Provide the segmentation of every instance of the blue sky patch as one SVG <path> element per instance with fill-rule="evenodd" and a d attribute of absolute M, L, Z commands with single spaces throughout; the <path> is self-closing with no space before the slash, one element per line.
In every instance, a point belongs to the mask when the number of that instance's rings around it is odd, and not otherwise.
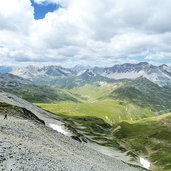
<path fill-rule="evenodd" d="M 59 5 L 61 4 L 49 3 L 44 3 L 40 4 L 36 3 L 32 0 L 31 1 L 32 5 L 34 8 L 34 18 L 38 20 L 39 19 L 43 19 L 48 12 L 53 12 L 62 6 Z"/>

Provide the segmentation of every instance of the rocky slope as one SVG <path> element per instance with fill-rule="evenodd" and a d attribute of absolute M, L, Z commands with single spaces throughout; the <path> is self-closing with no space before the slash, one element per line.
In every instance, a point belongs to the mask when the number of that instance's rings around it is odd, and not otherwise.
<path fill-rule="evenodd" d="M 76 142 L 68 136 L 63 135 L 54 131 L 44 125 L 49 125 L 49 123 L 62 124 L 51 114 L 41 109 L 36 107 L 29 103 L 11 94 L 2 92 L 0 95 L 0 123 L 1 121 L 0 130 L 0 170 L 9 171 L 14 170 L 35 170 L 54 171 L 63 170 L 84 171 L 93 170 L 102 171 L 100 170 L 113 171 L 115 170 L 120 171 L 133 171 L 144 170 L 140 168 L 135 168 L 128 165 L 120 161 L 110 157 L 104 155 L 88 147 L 83 143 Z M 6 112 L 8 115 L 8 119 L 4 121 L 4 115 Z"/>

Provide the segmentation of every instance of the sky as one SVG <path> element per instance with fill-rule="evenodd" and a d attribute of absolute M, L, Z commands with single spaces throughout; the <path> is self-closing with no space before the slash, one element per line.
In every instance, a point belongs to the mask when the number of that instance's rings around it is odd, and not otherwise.
<path fill-rule="evenodd" d="M 171 0 L 103 0 L 0 0 L 0 65 L 25 65 L 29 64 L 42 65 L 48 65 L 53 64 L 65 66 L 84 65 L 109 66 L 120 63 L 135 63 L 145 61 L 156 64 L 166 64 L 171 65 Z"/>
<path fill-rule="evenodd" d="M 60 9 L 60 4 L 52 3 L 48 3 L 44 2 L 40 3 L 37 3 L 33 0 L 31 0 L 31 3 L 34 9 L 34 19 L 43 19 L 48 12 L 55 12 L 53 11 L 58 10 L 59 7 Z"/>

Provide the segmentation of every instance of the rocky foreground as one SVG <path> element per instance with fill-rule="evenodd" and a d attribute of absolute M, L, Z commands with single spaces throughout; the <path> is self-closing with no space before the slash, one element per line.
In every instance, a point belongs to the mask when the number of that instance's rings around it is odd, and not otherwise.
<path fill-rule="evenodd" d="M 23 108 L 5 105 L 5 103 L 0 103 L 0 170 L 5 171 L 58 171 L 90 171 L 88 170 L 97 171 L 138 171 L 143 169 L 139 168 L 135 168 L 128 165 L 118 160 L 111 158 L 100 153 L 86 146 L 86 144 L 78 142 L 69 137 L 67 137 L 45 126 L 44 122 L 40 120 L 29 111 Z M 4 115 L 5 113 L 9 114 L 7 120 L 4 120 Z"/>

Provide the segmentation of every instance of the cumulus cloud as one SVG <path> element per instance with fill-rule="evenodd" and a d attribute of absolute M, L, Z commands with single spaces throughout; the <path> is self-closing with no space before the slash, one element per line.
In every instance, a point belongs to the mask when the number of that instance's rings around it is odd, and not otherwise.
<path fill-rule="evenodd" d="M 123 62 L 126 60 L 132 62 L 136 62 L 138 56 L 144 57 L 147 60 L 160 60 L 164 59 L 171 60 L 171 48 L 170 44 L 171 38 L 171 0 L 145 0 L 141 1 L 133 0 L 79 0 L 34 0 L 35 2 L 40 4 L 45 3 L 60 3 L 62 7 L 52 13 L 47 13 L 44 19 L 38 20 L 34 20 L 34 10 L 31 4 L 30 0 L 0 0 L 0 62 L 2 63 L 44 62 L 51 62 L 63 65 L 88 64 L 93 65 L 105 65 Z"/>

